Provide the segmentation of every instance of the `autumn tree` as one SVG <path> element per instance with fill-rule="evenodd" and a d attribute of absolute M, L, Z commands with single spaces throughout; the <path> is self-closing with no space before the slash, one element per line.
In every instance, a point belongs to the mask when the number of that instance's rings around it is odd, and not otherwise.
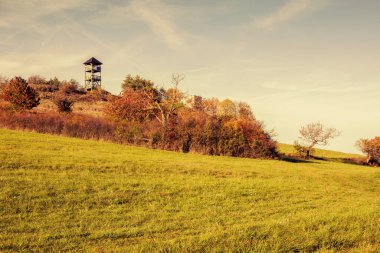
<path fill-rule="evenodd" d="M 142 78 L 138 75 L 137 75 L 134 77 L 133 78 L 130 74 L 128 75 L 127 75 L 122 84 L 122 90 L 127 90 L 127 89 L 135 91 L 138 90 L 151 90 L 154 88 L 154 84 L 152 81 Z"/>
<path fill-rule="evenodd" d="M 45 78 L 41 76 L 37 75 L 33 75 L 29 77 L 27 81 L 28 84 L 36 84 L 40 85 L 48 83 L 47 82 Z"/>
<path fill-rule="evenodd" d="M 185 76 L 176 74 L 172 78 L 172 87 L 167 89 L 157 87 L 151 82 L 140 77 L 134 77 L 128 76 L 120 96 L 115 96 L 107 105 L 105 113 L 116 125 L 116 130 L 120 140 L 130 143 L 148 145 L 152 147 L 185 152 L 195 152 L 214 155 L 229 155 L 243 157 L 277 157 L 276 144 L 269 132 L 265 131 L 263 124 L 256 120 L 249 105 L 245 103 L 236 103 L 230 100 L 225 100 L 221 102 L 216 98 L 206 99 L 196 96 L 189 100 L 185 101 L 185 95 L 179 90 L 179 86 Z"/>
<path fill-rule="evenodd" d="M 148 103 L 146 95 L 141 91 L 126 90 L 120 97 L 116 97 L 112 98 L 105 110 L 106 115 L 112 120 L 118 122 L 126 121 L 133 122 L 141 122 L 148 117 L 150 113 L 148 107 Z"/>
<path fill-rule="evenodd" d="M 269 133 L 264 130 L 262 123 L 258 122 L 258 121 L 245 118 L 240 119 L 231 119 L 224 123 L 221 135 L 221 141 L 219 145 L 221 149 L 221 154 L 234 156 L 241 157 L 248 157 L 255 158 L 262 157 L 273 158 L 277 156 L 276 143 L 271 137 Z"/>
<path fill-rule="evenodd" d="M 30 87 L 26 81 L 20 77 L 15 77 L 2 87 L 0 97 L 11 104 L 14 110 L 31 109 L 39 105 L 40 98 L 37 92 L 31 87 Z"/>
<path fill-rule="evenodd" d="M 154 128 L 152 121 L 157 111 L 152 108 L 152 104 L 161 99 L 157 98 L 158 92 L 151 81 L 144 79 L 139 76 L 133 77 L 129 74 L 122 84 L 122 91 L 120 96 L 108 96 L 109 101 L 104 111 L 108 118 L 116 124 L 116 131 L 118 136 L 122 141 L 126 141 L 130 143 L 138 144 L 141 140 L 150 138 L 146 136 L 154 136 L 157 131 L 150 128 Z M 154 146 L 157 142 L 150 140 L 150 143 Z"/>
<path fill-rule="evenodd" d="M 65 112 L 67 113 L 72 111 L 72 107 L 77 100 L 78 102 L 78 96 L 82 94 L 78 87 L 78 83 L 73 79 L 69 80 L 71 81 L 63 81 L 61 82 L 59 90 L 53 95 L 53 101 L 54 103 L 57 107 L 58 112 Z"/>
<path fill-rule="evenodd" d="M 340 132 L 336 129 L 327 127 L 318 122 L 319 123 L 310 123 L 302 127 L 299 131 L 301 143 L 295 140 L 294 146 L 297 151 L 302 155 L 308 158 L 310 157 L 313 149 L 316 145 L 320 145 L 324 146 L 327 145 L 330 140 L 340 135 Z"/>
<path fill-rule="evenodd" d="M 183 93 L 178 88 L 180 82 L 184 79 L 184 75 L 174 74 L 172 76 L 172 87 L 168 89 L 155 87 L 153 83 L 138 76 L 134 78 L 129 75 L 127 76 L 122 85 L 123 90 L 122 94 L 123 98 L 127 94 L 131 95 L 131 97 L 138 96 L 140 101 L 132 102 L 127 99 L 123 102 L 121 99 L 120 102 L 137 109 L 135 110 L 130 110 L 132 113 L 124 116 L 132 117 L 137 116 L 137 118 L 143 117 L 156 120 L 160 126 L 160 136 L 159 138 L 165 142 L 169 143 L 170 135 L 172 139 L 178 137 L 173 137 L 174 132 L 169 130 L 174 127 L 175 121 L 178 111 L 183 105 Z M 125 109 L 121 109 L 121 111 L 125 111 Z"/>
<path fill-rule="evenodd" d="M 251 108 L 248 103 L 243 102 L 239 102 L 237 106 L 237 109 L 239 118 L 254 120 L 255 118 Z"/>
<path fill-rule="evenodd" d="M 192 101 L 193 99 L 191 106 L 193 110 L 198 111 L 203 111 L 204 107 L 203 102 L 203 98 L 200 96 L 194 95 Z"/>
<path fill-rule="evenodd" d="M 175 131 L 179 132 L 179 136 L 181 139 L 181 143 L 182 147 L 181 148 L 183 152 L 189 152 L 191 149 L 202 153 L 206 153 L 205 149 L 206 150 L 205 146 L 209 146 L 207 144 L 207 140 L 205 140 L 205 127 L 208 120 L 211 117 L 201 110 L 195 109 L 191 107 L 183 107 L 178 113 L 178 120 Z"/>
<path fill-rule="evenodd" d="M 374 164 L 379 165 L 380 163 L 380 136 L 378 136 L 372 139 L 360 139 L 357 143 L 357 145 L 361 151 L 367 155 L 367 163 L 370 164 Z"/>
<path fill-rule="evenodd" d="M 219 113 L 221 116 L 230 117 L 236 117 L 237 115 L 237 109 L 236 105 L 233 101 L 229 99 L 225 99 L 219 103 Z"/>
<path fill-rule="evenodd" d="M 2 90 L 8 82 L 9 80 L 8 78 L 2 75 L 0 75 L 0 95 L 2 92 Z"/>
<path fill-rule="evenodd" d="M 171 119 L 180 108 L 184 106 L 182 100 L 184 96 L 182 92 L 178 88 L 179 84 L 184 78 L 184 76 L 179 74 L 172 74 L 172 83 L 173 87 L 167 90 L 163 89 L 144 90 L 144 94 L 146 95 L 148 103 L 148 107 L 153 113 L 155 117 L 161 124 L 165 132 Z"/>
<path fill-rule="evenodd" d="M 210 98 L 208 99 L 203 99 L 202 103 L 204 112 L 211 116 L 216 116 L 218 112 L 218 107 L 220 102 L 219 101 L 217 98 Z"/>

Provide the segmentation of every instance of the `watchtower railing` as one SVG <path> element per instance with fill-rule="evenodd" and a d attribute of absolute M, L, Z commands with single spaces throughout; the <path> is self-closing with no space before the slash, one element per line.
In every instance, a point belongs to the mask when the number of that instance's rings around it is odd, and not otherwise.
<path fill-rule="evenodd" d="M 86 65 L 88 66 L 85 66 L 85 71 L 88 72 L 101 72 L 101 66 L 97 65 L 97 66 Z"/>

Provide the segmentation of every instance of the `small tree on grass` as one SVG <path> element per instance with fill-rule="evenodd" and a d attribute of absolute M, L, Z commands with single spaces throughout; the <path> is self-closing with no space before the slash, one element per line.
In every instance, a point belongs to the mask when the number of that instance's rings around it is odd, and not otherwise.
<path fill-rule="evenodd" d="M 375 165 L 379 165 L 380 163 L 380 136 L 379 136 L 372 139 L 360 139 L 357 143 L 357 145 L 361 151 L 367 155 L 367 163 L 370 164 Z"/>
<path fill-rule="evenodd" d="M 293 147 L 297 154 L 303 157 L 306 157 L 307 156 L 307 152 L 309 152 L 309 154 L 310 154 L 314 153 L 314 149 L 312 149 L 308 150 L 308 147 L 304 145 L 299 143 L 298 141 L 294 141 Z"/>
<path fill-rule="evenodd" d="M 299 131 L 300 135 L 299 138 L 302 142 L 295 141 L 294 146 L 296 150 L 299 154 L 308 158 L 311 156 L 313 149 L 316 145 L 320 145 L 324 146 L 327 145 L 330 140 L 340 135 L 340 133 L 337 129 L 333 128 L 329 128 L 325 126 L 318 122 L 319 123 L 310 123 L 305 126 L 301 127 Z"/>
<path fill-rule="evenodd" d="M 15 77 L 2 87 L 0 97 L 11 104 L 14 110 L 22 110 L 27 109 L 29 110 L 39 105 L 40 99 L 38 94 L 33 88 L 28 85 L 26 81 L 20 77 Z"/>

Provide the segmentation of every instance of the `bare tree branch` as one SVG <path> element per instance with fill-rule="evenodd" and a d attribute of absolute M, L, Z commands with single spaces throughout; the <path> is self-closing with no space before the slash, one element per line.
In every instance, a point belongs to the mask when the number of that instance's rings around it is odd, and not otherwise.
<path fill-rule="evenodd" d="M 306 156 L 309 157 L 311 153 L 311 152 L 315 145 L 320 145 L 324 146 L 327 145 L 330 140 L 334 138 L 339 136 L 341 134 L 337 129 L 333 128 L 329 128 L 325 126 L 318 122 L 316 123 L 310 123 L 305 126 L 301 127 L 299 131 L 300 135 L 299 139 L 301 139 L 304 144 L 300 145 L 305 147 L 304 149 L 306 152 Z"/>

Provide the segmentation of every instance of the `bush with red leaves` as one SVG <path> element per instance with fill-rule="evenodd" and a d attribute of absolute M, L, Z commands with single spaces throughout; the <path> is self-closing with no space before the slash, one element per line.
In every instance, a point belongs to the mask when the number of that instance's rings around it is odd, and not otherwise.
<path fill-rule="evenodd" d="M 67 95 L 63 94 L 60 92 L 59 92 L 53 97 L 53 101 L 56 106 L 57 106 L 58 110 L 58 112 L 70 112 L 72 111 L 72 107 L 74 103 L 73 99 L 71 98 Z"/>
<path fill-rule="evenodd" d="M 39 105 L 40 98 L 37 92 L 33 88 L 28 85 L 26 81 L 20 77 L 16 77 L 11 79 L 8 84 L 5 84 L 2 88 L 0 96 L 4 100 L 10 103 L 14 110 L 23 110 L 27 109 L 29 110 Z"/>
<path fill-rule="evenodd" d="M 34 131 L 40 133 L 44 133 L 69 136 L 85 139 L 105 140 L 110 141 L 119 142 L 119 140 L 115 133 L 115 127 L 105 119 L 93 117 L 87 115 L 75 114 L 62 114 L 54 112 L 44 113 L 33 113 L 25 111 L 19 112 L 11 112 L 4 110 L 0 110 L 0 127 L 18 130 L 25 130 Z"/>

